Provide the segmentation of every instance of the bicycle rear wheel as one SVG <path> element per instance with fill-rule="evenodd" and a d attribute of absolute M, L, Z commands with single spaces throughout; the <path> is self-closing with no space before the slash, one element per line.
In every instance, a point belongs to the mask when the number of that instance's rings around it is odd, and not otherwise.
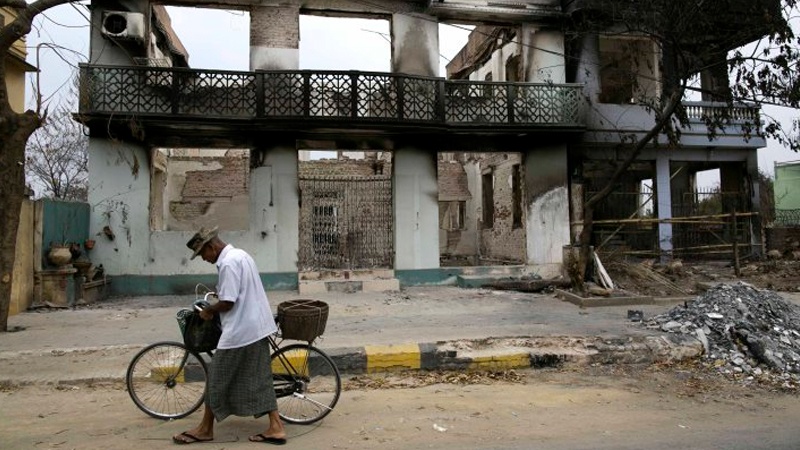
<path fill-rule="evenodd" d="M 297 424 L 311 424 L 324 418 L 335 406 L 341 393 L 341 379 L 338 369 L 328 355 L 313 346 L 302 344 L 293 344 L 280 349 L 273 354 L 271 366 L 280 417 L 287 422 Z"/>
<path fill-rule="evenodd" d="M 183 343 L 175 342 L 157 342 L 143 349 L 133 358 L 127 370 L 126 381 L 129 395 L 138 408 L 152 417 L 165 420 L 186 417 L 195 411 L 203 404 L 207 379 L 207 366 L 202 357 L 187 350 Z"/>

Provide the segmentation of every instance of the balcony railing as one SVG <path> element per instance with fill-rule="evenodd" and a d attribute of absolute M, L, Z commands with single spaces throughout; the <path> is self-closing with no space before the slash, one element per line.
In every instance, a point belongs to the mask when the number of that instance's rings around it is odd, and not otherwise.
<path fill-rule="evenodd" d="M 693 101 L 685 101 L 683 103 L 686 109 L 687 116 L 690 122 L 701 122 L 703 123 L 717 121 L 730 121 L 730 123 L 739 124 L 747 123 L 754 124 L 758 124 L 760 120 L 760 108 L 754 105 L 738 104 L 731 107 L 727 103 L 721 102 Z"/>
<path fill-rule="evenodd" d="M 83 64 L 81 68 L 81 94 L 80 113 L 85 115 L 112 114 L 116 115 L 196 117 L 235 120 L 270 119 L 309 119 L 328 121 L 446 126 L 466 126 L 553 127 L 572 128 L 585 126 L 582 85 L 455 81 L 398 74 L 348 71 L 275 71 L 242 72 L 130 66 L 101 66 Z"/>

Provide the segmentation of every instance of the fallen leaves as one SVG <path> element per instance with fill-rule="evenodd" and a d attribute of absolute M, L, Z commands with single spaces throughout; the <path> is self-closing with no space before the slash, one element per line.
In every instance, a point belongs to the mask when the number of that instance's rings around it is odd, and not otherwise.
<path fill-rule="evenodd" d="M 382 374 L 360 375 L 351 377 L 344 381 L 344 390 L 373 389 L 415 388 L 439 384 L 454 384 L 461 385 L 507 383 L 524 384 L 526 377 L 514 370 L 507 370 L 503 371 L 476 371 L 472 372 L 454 371 L 433 371 L 403 372 L 395 374 Z"/>

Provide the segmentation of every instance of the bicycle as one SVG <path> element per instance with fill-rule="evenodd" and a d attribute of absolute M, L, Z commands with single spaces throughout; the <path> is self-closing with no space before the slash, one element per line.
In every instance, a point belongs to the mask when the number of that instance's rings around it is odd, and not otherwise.
<path fill-rule="evenodd" d="M 154 418 L 166 420 L 183 418 L 193 413 L 203 404 L 206 390 L 208 364 L 213 356 L 213 351 L 200 354 L 188 350 L 183 342 L 163 341 L 151 344 L 137 353 L 130 362 L 126 374 L 126 383 L 129 395 L 139 409 Z M 308 343 L 296 343 L 284 346 L 281 334 L 280 318 L 276 315 L 279 331 L 267 338 L 270 346 L 273 382 L 278 403 L 279 416 L 286 422 L 296 424 L 311 424 L 320 420 L 330 413 L 338 401 L 341 391 L 341 379 L 339 371 L 332 359 L 321 350 Z M 209 291 L 204 296 L 202 301 L 207 302 L 214 293 Z M 195 301 L 196 308 L 200 303 Z"/>

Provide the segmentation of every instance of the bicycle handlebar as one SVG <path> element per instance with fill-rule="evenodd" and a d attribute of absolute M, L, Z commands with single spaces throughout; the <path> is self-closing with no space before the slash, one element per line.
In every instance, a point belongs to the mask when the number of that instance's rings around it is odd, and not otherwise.
<path fill-rule="evenodd" d="M 204 296 L 202 300 L 196 300 L 193 304 L 195 310 L 199 312 L 212 304 L 209 299 L 212 298 L 212 299 L 216 297 L 216 293 L 212 291 L 208 291 Z"/>

